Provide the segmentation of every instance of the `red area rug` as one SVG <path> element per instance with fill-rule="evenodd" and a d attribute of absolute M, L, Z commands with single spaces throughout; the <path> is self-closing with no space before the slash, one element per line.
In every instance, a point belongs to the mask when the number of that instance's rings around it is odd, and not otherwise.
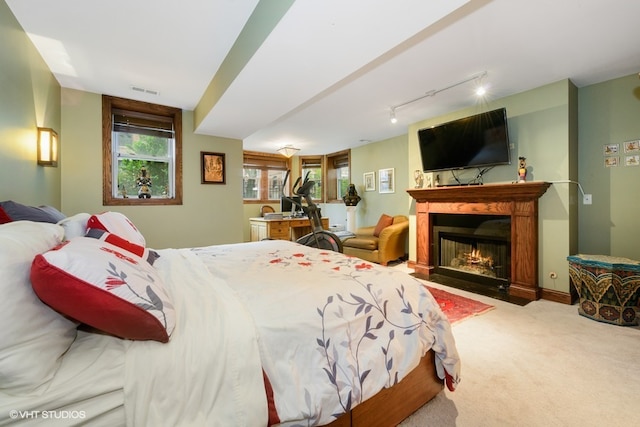
<path fill-rule="evenodd" d="M 487 312 L 496 307 L 464 297 L 450 293 L 440 289 L 431 287 L 424 285 L 434 297 L 449 320 L 452 325 L 460 322 L 470 317 L 479 315 Z"/>

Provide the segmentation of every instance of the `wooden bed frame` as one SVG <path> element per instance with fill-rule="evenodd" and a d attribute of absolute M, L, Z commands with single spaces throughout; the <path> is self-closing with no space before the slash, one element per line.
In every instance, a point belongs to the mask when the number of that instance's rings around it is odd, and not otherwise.
<path fill-rule="evenodd" d="M 444 382 L 436 375 L 434 353 L 431 349 L 421 360 L 420 364 L 402 380 L 392 388 L 384 389 L 371 398 L 352 409 L 350 413 L 345 414 L 327 426 L 331 427 L 384 427 L 395 426 L 408 417 L 434 397 L 444 388 Z"/>

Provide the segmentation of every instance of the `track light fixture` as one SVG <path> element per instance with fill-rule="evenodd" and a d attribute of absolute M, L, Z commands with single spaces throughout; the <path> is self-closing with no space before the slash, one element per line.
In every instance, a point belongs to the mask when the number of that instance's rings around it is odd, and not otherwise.
<path fill-rule="evenodd" d="M 392 108 L 391 110 L 390 119 L 391 123 L 397 123 L 397 119 L 395 115 L 395 108 Z"/>
<path fill-rule="evenodd" d="M 396 105 L 390 107 L 390 119 L 391 123 L 397 123 L 396 112 L 397 109 L 405 106 L 428 97 L 432 97 L 439 93 L 453 88 L 474 80 L 480 83 L 482 79 L 487 75 L 487 71 L 483 71 L 458 82 L 452 84 L 442 88 L 441 89 L 431 90 L 420 96 Z M 484 95 L 486 92 L 482 86 L 479 86 L 476 90 L 476 94 L 480 96 Z"/>

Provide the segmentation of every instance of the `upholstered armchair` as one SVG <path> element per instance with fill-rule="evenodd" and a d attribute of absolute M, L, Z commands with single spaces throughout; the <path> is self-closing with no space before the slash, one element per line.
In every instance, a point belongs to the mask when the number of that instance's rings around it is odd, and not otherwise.
<path fill-rule="evenodd" d="M 378 222 L 376 226 L 363 227 L 356 230 L 355 237 L 348 238 L 343 241 L 343 253 L 383 265 L 387 265 L 391 261 L 396 260 L 406 255 L 406 247 L 409 225 L 408 217 L 401 215 L 391 217 L 383 214 Z"/>

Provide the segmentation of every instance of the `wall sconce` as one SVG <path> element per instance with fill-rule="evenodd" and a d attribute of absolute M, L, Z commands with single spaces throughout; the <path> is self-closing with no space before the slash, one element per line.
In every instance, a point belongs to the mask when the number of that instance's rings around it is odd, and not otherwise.
<path fill-rule="evenodd" d="M 277 151 L 284 156 L 288 158 L 292 157 L 295 153 L 297 153 L 300 149 L 294 147 L 290 145 L 286 146 L 278 149 Z"/>
<path fill-rule="evenodd" d="M 43 166 L 50 166 L 57 167 L 58 157 L 58 135 L 52 128 L 44 128 L 38 127 L 38 135 L 37 164 Z"/>

